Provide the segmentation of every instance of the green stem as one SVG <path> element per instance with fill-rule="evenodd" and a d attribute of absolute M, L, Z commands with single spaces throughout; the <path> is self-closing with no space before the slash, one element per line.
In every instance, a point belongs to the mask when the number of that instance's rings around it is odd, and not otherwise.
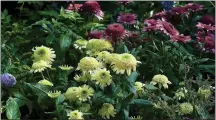
<path fill-rule="evenodd" d="M 48 71 L 47 69 L 46 71 L 48 75 L 49 80 L 52 81 Z"/>
<path fill-rule="evenodd" d="M 45 79 L 45 78 L 42 72 L 40 72 L 42 76 L 43 79 Z"/>

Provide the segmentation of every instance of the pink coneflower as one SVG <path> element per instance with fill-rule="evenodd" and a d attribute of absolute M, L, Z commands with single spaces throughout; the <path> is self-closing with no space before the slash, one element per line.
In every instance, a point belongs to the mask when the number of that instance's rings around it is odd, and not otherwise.
<path fill-rule="evenodd" d="M 215 30 L 215 26 L 205 24 L 198 22 L 199 23 L 195 26 L 199 29 L 206 29 L 207 31 L 211 30 L 214 31 Z"/>
<path fill-rule="evenodd" d="M 128 24 L 135 24 L 136 22 L 137 16 L 135 14 L 129 13 L 123 13 L 122 15 L 121 13 L 119 17 L 118 15 L 117 22 Z"/>
<path fill-rule="evenodd" d="M 177 14 L 185 14 L 187 11 L 185 7 L 173 7 L 171 10 L 172 13 Z"/>
<path fill-rule="evenodd" d="M 153 15 L 152 17 L 153 19 L 164 18 L 165 19 L 169 17 L 170 15 L 170 13 L 166 11 L 162 11 L 160 12 L 159 12 Z"/>
<path fill-rule="evenodd" d="M 103 32 L 101 31 L 92 31 L 88 32 L 88 38 L 91 39 L 99 39 L 103 37 Z"/>
<path fill-rule="evenodd" d="M 177 29 L 176 30 L 172 24 L 163 20 L 164 21 L 159 21 L 157 25 L 155 26 L 159 27 L 159 29 L 169 36 L 174 36 L 179 35 L 179 31 Z"/>
<path fill-rule="evenodd" d="M 188 11 L 194 11 L 192 12 L 196 11 L 199 11 L 203 9 L 203 5 L 201 5 L 193 3 L 188 3 L 188 4 L 184 6 Z"/>
<path fill-rule="evenodd" d="M 69 4 L 66 10 L 75 10 L 76 11 L 80 9 L 83 5 L 81 4 Z"/>
<path fill-rule="evenodd" d="M 99 3 L 95 1 L 86 1 L 81 8 L 83 12 L 91 13 L 95 15 L 99 20 L 103 19 L 104 14 L 101 9 Z"/>
<path fill-rule="evenodd" d="M 105 34 L 109 37 L 115 42 L 118 40 L 120 40 L 124 35 L 126 31 L 125 30 L 124 26 L 120 24 L 116 23 L 108 25 L 106 31 L 105 29 Z"/>
<path fill-rule="evenodd" d="M 205 36 L 205 40 L 203 41 L 204 45 L 205 48 L 210 49 L 215 49 L 215 41 L 213 37 L 209 36 Z"/>
<path fill-rule="evenodd" d="M 171 41 L 182 42 L 186 43 L 187 42 L 191 40 L 191 37 L 189 36 L 179 35 L 175 35 L 170 37 L 171 39 Z"/>
<path fill-rule="evenodd" d="M 134 39 L 141 37 L 140 36 L 138 32 L 129 32 L 129 36 L 127 37 Z"/>
<path fill-rule="evenodd" d="M 201 17 L 200 21 L 201 23 L 209 25 L 209 24 L 214 25 L 215 25 L 215 16 L 209 15 L 205 15 Z"/>
<path fill-rule="evenodd" d="M 152 31 L 160 29 L 161 28 L 157 26 L 158 22 L 158 20 L 152 19 L 147 19 L 149 20 L 145 20 L 144 23 L 145 24 L 148 26 L 144 27 L 144 31 Z"/>

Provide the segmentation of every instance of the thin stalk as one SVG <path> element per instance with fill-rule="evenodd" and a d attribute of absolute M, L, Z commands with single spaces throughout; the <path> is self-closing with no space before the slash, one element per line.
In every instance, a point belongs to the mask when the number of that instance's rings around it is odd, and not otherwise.
<path fill-rule="evenodd" d="M 43 79 L 45 79 L 45 78 L 42 72 L 40 72 L 42 76 Z"/>

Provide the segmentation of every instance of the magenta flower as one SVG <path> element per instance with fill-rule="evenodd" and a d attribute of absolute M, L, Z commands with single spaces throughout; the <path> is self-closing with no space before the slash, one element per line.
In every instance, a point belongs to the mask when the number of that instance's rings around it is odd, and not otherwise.
<path fill-rule="evenodd" d="M 100 20 L 103 19 L 104 15 L 103 11 L 102 11 L 98 2 L 94 1 L 86 1 L 83 5 L 81 9 L 82 9 L 83 12 L 85 12 L 93 14 Z"/>
<path fill-rule="evenodd" d="M 193 3 L 189 3 L 183 7 L 187 8 L 186 9 L 186 10 L 191 11 L 193 12 L 202 10 L 203 9 L 203 5 L 201 5 Z"/>
<path fill-rule="evenodd" d="M 208 32 L 209 30 L 214 31 L 215 30 L 215 26 L 204 24 L 199 22 L 196 26 L 198 29 L 206 29 Z"/>
<path fill-rule="evenodd" d="M 169 36 L 174 36 L 179 35 L 179 31 L 177 29 L 176 30 L 172 24 L 163 20 L 164 21 L 159 21 L 157 25 L 156 26 L 162 31 Z"/>
<path fill-rule="evenodd" d="M 120 24 L 116 23 L 108 25 L 106 31 L 105 29 L 105 34 L 115 42 L 118 40 L 120 40 L 124 35 L 126 31 L 125 30 L 124 26 Z"/>
<path fill-rule="evenodd" d="M 157 26 L 158 22 L 158 20 L 152 19 L 148 19 L 150 20 L 145 20 L 144 24 L 148 25 L 144 28 L 144 31 L 152 31 L 160 29 L 161 28 Z"/>
<path fill-rule="evenodd" d="M 191 40 L 191 37 L 189 36 L 178 35 L 175 35 L 170 37 L 171 39 L 171 41 L 182 42 L 186 43 L 187 42 Z"/>
<path fill-rule="evenodd" d="M 83 5 L 81 4 L 69 4 L 66 10 L 70 10 L 75 11 L 79 10 Z"/>
<path fill-rule="evenodd" d="M 175 7 L 171 9 L 171 12 L 175 14 L 185 14 L 187 11 L 185 7 Z"/>
<path fill-rule="evenodd" d="M 103 32 L 101 31 L 91 31 L 89 32 L 88 33 L 88 39 L 99 39 L 103 37 Z"/>
<path fill-rule="evenodd" d="M 201 23 L 209 25 L 209 24 L 214 25 L 215 25 L 215 16 L 209 15 L 205 15 L 201 17 L 200 21 Z"/>
<path fill-rule="evenodd" d="M 164 11 L 160 11 L 162 12 L 159 12 L 153 15 L 152 17 L 153 19 L 157 19 L 159 18 L 162 19 L 160 18 L 168 19 L 166 18 L 170 17 L 171 13 L 170 15 L 170 12 Z"/>
<path fill-rule="evenodd" d="M 137 16 L 135 14 L 129 13 L 123 13 L 122 15 L 121 13 L 119 17 L 118 15 L 117 22 L 128 24 L 135 24 L 136 22 Z"/>

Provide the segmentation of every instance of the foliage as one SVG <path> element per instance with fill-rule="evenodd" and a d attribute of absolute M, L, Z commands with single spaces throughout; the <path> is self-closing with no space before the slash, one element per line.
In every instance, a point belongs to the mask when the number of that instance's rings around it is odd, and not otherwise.
<path fill-rule="evenodd" d="M 84 7 L 79 10 L 68 10 L 69 2 L 26 2 L 22 1 L 17 3 L 19 15 L 14 15 L 10 13 L 10 9 L 2 10 L 1 17 L 2 30 L 1 39 L 2 57 L 1 55 L 2 69 L 2 73 L 9 73 L 16 77 L 17 82 L 15 86 L 10 88 L 1 86 L 2 94 L 2 119 L 56 119 L 65 120 L 69 119 L 68 114 L 72 111 L 79 110 L 82 114 L 84 119 L 102 119 L 98 111 L 111 117 L 110 119 L 123 119 L 127 120 L 134 116 L 140 116 L 144 119 L 150 119 L 154 120 L 161 119 L 180 120 L 188 118 L 195 119 L 214 119 L 214 90 L 215 66 L 214 53 L 208 50 L 202 42 L 197 40 L 198 30 L 196 26 L 202 17 L 206 14 L 214 15 L 214 3 L 209 1 L 201 2 L 192 2 L 203 5 L 203 9 L 198 11 L 191 12 L 186 15 L 178 15 L 167 21 L 178 30 L 179 33 L 185 36 L 190 36 L 191 40 L 186 42 L 176 41 L 172 41 L 171 37 L 162 31 L 157 30 L 149 31 L 142 30 L 148 27 L 143 21 L 152 19 L 155 14 L 162 11 L 163 7 L 160 2 L 142 1 L 135 1 L 124 4 L 116 1 L 99 2 L 100 8 L 104 13 L 103 20 L 97 19 L 96 13 L 83 12 Z M 131 25 L 122 23 L 126 31 L 126 35 L 116 40 L 112 39 L 103 32 L 100 38 L 93 38 L 111 42 L 111 49 L 108 43 L 92 46 L 101 48 L 103 50 L 93 51 L 88 48 L 83 47 L 79 50 L 75 46 L 77 40 L 87 41 L 86 44 L 90 43 L 89 31 L 103 31 L 107 29 L 107 25 L 115 23 L 120 13 L 132 13 L 137 15 L 136 23 Z M 54 50 L 56 56 L 50 67 L 44 68 L 44 71 L 35 73 L 31 72 L 33 63 L 35 63 L 32 48 L 42 45 Z M 159 87 L 151 83 L 153 77 L 159 74 L 165 75 L 171 83 L 167 89 Z M 93 74 L 99 73 L 100 67 L 93 59 L 84 64 L 84 68 L 80 69 L 81 64 L 80 60 L 87 57 L 90 57 L 103 64 L 102 68 L 109 76 L 106 81 Z M 65 94 L 69 87 L 73 87 L 80 91 L 87 89 L 89 99 L 81 101 L 75 97 L 82 96 L 82 92 L 73 93 L 71 95 L 75 100 L 69 100 Z M 193 112 L 183 115 L 179 107 L 183 103 L 190 103 L 193 107 Z M 109 59 L 110 63 L 105 60 L 100 60 L 97 54 L 103 51 L 109 52 L 110 56 L 104 58 Z M 190 2 L 175 2 L 176 7 L 187 5 Z M 39 84 L 38 82 L 45 79 L 54 85 Z M 119 57 L 126 53 L 131 56 L 124 60 Z M 102 109 L 103 103 L 109 103 L 109 109 Z M 202 88 L 209 92 L 200 94 L 198 90 Z M 93 66 L 92 71 L 85 71 L 82 69 Z M 107 82 L 106 85 L 102 86 L 96 82 Z M 76 2 L 71 4 L 82 4 L 85 2 Z M 90 104 L 90 110 L 87 109 L 86 104 Z M 121 74 L 121 69 L 125 69 L 125 73 Z M 119 69 L 115 70 L 113 69 L 121 65 Z M 81 111 L 81 105 L 86 111 Z M 187 91 L 181 92 L 182 87 Z M 84 83 L 90 87 L 83 87 Z M 132 32 L 136 35 L 131 37 Z M 181 94 L 180 98 L 175 95 Z M 138 85 L 136 82 L 143 83 Z M 213 29 L 212 35 L 215 33 Z M 49 94 L 53 94 L 51 98 Z M 109 46 L 109 50 L 106 46 Z M 200 45 L 200 47 L 195 46 Z"/>

